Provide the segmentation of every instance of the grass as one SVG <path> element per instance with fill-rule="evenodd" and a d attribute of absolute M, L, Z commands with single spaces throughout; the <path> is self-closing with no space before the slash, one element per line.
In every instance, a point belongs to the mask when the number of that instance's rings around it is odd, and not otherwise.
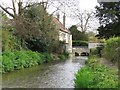
<path fill-rule="evenodd" d="M 107 67 L 106 66 L 99 63 L 100 61 L 100 59 L 96 56 L 89 56 L 89 60 L 87 62 L 86 66 L 80 69 L 76 75 L 75 82 L 75 88 L 110 88 L 108 89 L 113 88 L 117 89 L 118 87 L 118 73 L 116 69 L 117 68 L 113 68 Z"/>

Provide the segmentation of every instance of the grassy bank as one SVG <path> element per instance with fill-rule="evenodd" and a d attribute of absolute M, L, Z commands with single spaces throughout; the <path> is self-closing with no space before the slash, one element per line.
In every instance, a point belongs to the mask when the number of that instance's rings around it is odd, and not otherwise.
<path fill-rule="evenodd" d="M 81 68 L 76 75 L 75 82 L 75 88 L 107 88 L 111 89 L 109 88 L 113 88 L 117 89 L 118 87 L 118 69 L 110 67 L 105 66 L 107 65 L 100 64 L 100 58 L 99 58 L 96 56 L 89 56 L 89 58 L 85 67 Z"/>
<path fill-rule="evenodd" d="M 15 52 L 9 51 L 4 51 L 2 54 L 2 60 L 1 58 L 2 62 L 2 66 L 1 64 L 2 69 L 2 73 L 11 72 L 9 71 L 18 70 L 24 68 L 26 68 L 42 64 L 42 63 L 46 63 L 57 60 L 64 60 L 68 58 L 68 54 L 66 53 L 61 54 L 57 55 L 46 53 L 41 53 L 35 52 L 28 50 L 30 51 L 25 51 L 21 50 L 23 51 L 13 51 Z"/>

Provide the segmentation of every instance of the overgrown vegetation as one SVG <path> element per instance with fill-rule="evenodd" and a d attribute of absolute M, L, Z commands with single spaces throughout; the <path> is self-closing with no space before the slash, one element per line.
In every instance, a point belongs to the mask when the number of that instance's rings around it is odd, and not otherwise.
<path fill-rule="evenodd" d="M 55 58 L 53 54 L 43 53 L 34 52 L 29 50 L 30 51 L 21 50 L 23 51 L 13 51 L 15 52 L 9 51 L 4 51 L 2 54 L 2 59 L 3 57 L 2 62 L 2 73 L 11 72 L 9 71 L 18 70 L 23 68 L 27 68 L 33 66 L 39 65 L 43 63 L 47 63 L 52 61 L 61 60 L 66 60 L 64 59 L 68 58 L 68 54 L 66 53 L 64 53 L 56 57 Z"/>
<path fill-rule="evenodd" d="M 102 56 L 102 51 L 104 48 L 104 44 L 103 43 L 98 46 L 98 47 L 90 49 L 90 54 L 92 55 L 96 55 L 100 57 Z"/>
<path fill-rule="evenodd" d="M 80 69 L 76 75 L 75 83 L 75 87 L 78 88 L 110 88 L 108 89 L 113 88 L 116 90 L 118 87 L 119 89 L 118 81 L 119 83 L 118 78 L 118 71 L 117 64 L 112 64 L 114 63 L 118 63 L 118 62 L 120 59 L 120 37 L 115 37 L 111 38 L 105 41 L 103 45 L 99 45 L 97 48 L 91 49 L 91 52 L 87 62 L 86 61 L 86 66 Z M 108 61 L 107 62 L 108 63 L 104 63 L 105 62 L 106 62 L 106 61 L 102 61 L 100 60 L 106 60 Z M 110 64 L 114 65 L 114 67 L 111 67 Z M 103 62 L 103 63 L 100 63 L 102 62 Z"/>
<path fill-rule="evenodd" d="M 20 41 L 16 38 L 18 37 L 13 36 L 11 32 L 10 33 L 9 29 L 3 29 L 2 32 L 2 51 L 8 50 L 12 50 L 10 51 L 15 50 L 21 50 L 22 49 Z"/>
<path fill-rule="evenodd" d="M 59 41 L 58 29 L 57 28 L 54 24 L 52 20 L 52 18 L 46 11 L 43 6 L 44 5 L 34 5 L 34 4 L 22 11 L 19 15 L 12 19 L 6 18 L 8 17 L 4 14 L 2 17 L 3 22 L 2 31 L 2 54 L 2 58 L 1 56 L 0 62 L 2 62 L 2 66 L 1 64 L 0 67 L 2 67 L 2 71 L 0 72 L 4 73 L 9 72 L 14 70 L 18 70 L 23 68 L 27 68 L 33 66 L 40 65 L 38 64 L 46 63 L 57 60 L 64 60 L 68 58 L 69 56 L 69 55 L 64 49 L 64 45 L 65 43 L 61 41 Z"/>
<path fill-rule="evenodd" d="M 111 38 L 107 40 L 104 41 L 104 44 L 99 45 L 98 47 L 90 50 L 90 51 L 92 55 L 96 55 L 101 57 L 104 58 L 110 62 L 114 63 L 118 63 L 118 62 L 120 59 L 120 37 L 114 37 L 112 38 Z"/>
<path fill-rule="evenodd" d="M 94 56 L 90 56 L 89 58 L 86 66 L 81 68 L 76 75 L 75 82 L 75 86 L 76 90 L 78 88 L 116 88 L 117 90 L 118 86 L 118 71 L 116 71 L 116 69 L 109 68 L 104 65 L 101 65 L 99 62 L 99 58 Z"/>
<path fill-rule="evenodd" d="M 103 57 L 104 57 L 108 60 L 114 63 L 115 63 L 119 62 L 117 61 L 120 60 L 120 37 L 115 37 L 111 38 L 107 40 L 106 40 L 105 44 L 105 48 L 103 50 Z"/>

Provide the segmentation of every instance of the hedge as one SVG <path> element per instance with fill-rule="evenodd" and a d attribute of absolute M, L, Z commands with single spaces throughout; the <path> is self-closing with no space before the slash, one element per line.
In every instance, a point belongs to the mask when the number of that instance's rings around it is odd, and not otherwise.
<path fill-rule="evenodd" d="M 88 46 L 88 42 L 84 41 L 72 41 L 72 46 Z"/>

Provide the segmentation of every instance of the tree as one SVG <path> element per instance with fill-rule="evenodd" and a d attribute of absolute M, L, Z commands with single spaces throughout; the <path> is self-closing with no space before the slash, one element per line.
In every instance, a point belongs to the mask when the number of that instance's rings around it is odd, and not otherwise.
<path fill-rule="evenodd" d="M 97 30 L 99 31 L 99 35 L 96 35 L 100 38 L 109 38 L 114 36 L 117 37 L 115 36 L 120 36 L 120 2 L 101 2 L 99 7 L 98 5 L 96 8 L 97 15 L 95 16 L 99 18 L 99 21 L 101 25 Z"/>
<path fill-rule="evenodd" d="M 42 1 L 32 0 L 25 0 L 25 3 L 24 0 L 10 0 L 12 5 L 8 6 L 8 7 L 1 4 L 0 3 L 0 8 L 10 16 L 14 19 L 22 15 L 25 9 L 32 6 L 37 5 L 43 5 L 45 10 L 47 7 L 47 5 L 48 1 L 44 2 L 43 0 Z M 4 2 L 4 4 L 5 4 L 5 3 Z"/>
<path fill-rule="evenodd" d="M 88 38 L 86 34 L 78 30 L 76 25 L 74 25 L 70 27 L 69 30 L 70 30 L 72 34 L 72 38 L 73 40 L 86 41 L 88 40 Z"/>
<path fill-rule="evenodd" d="M 54 52 L 54 51 L 56 52 L 55 48 L 60 46 L 61 42 L 60 44 L 58 37 L 59 38 L 58 32 L 55 25 L 53 23 L 52 18 L 53 20 L 52 16 L 47 13 L 46 8 L 46 1 L 45 3 L 43 2 L 37 3 L 39 2 L 35 3 L 31 3 L 33 4 L 29 3 L 27 6 L 26 4 L 23 8 L 23 2 L 20 0 L 17 2 L 20 3 L 20 1 L 22 5 L 19 11 L 21 11 L 21 13 L 13 13 L 9 14 L 9 10 L 8 12 L 7 9 L 0 5 L 0 6 L 4 11 L 5 12 L 12 16 L 14 18 L 10 20 L 11 24 L 14 28 L 14 35 L 15 35 L 20 38 L 18 39 L 21 41 L 21 45 L 22 47 L 26 47 L 26 44 L 28 48 L 35 51 L 44 52 Z M 18 3 L 14 1 L 16 0 L 12 0 L 14 5 L 16 3 Z M 15 9 L 12 7 L 11 9 L 12 9 L 13 11 L 17 9 Z"/>
<path fill-rule="evenodd" d="M 50 16 L 49 15 L 46 11 L 42 5 L 34 5 L 30 7 L 25 10 L 24 11 L 24 12 L 21 18 L 18 19 L 18 22 L 16 19 L 15 29 L 16 27 L 15 34 L 16 35 L 25 40 L 27 43 L 28 48 L 33 50 L 36 51 L 42 51 L 42 52 L 46 51 L 51 52 L 53 48 L 55 43 L 58 42 L 58 31 L 57 31 L 55 26 L 52 21 L 52 17 Z"/>
<path fill-rule="evenodd" d="M 81 32 L 86 33 L 86 31 L 90 30 L 88 29 L 93 29 L 93 28 L 90 23 L 91 23 L 92 19 L 93 19 L 95 14 L 93 13 L 95 12 L 90 11 L 92 12 L 85 11 L 81 12 L 83 11 L 77 10 L 78 13 L 76 14 L 79 21 L 79 23 L 77 25 L 78 28 L 80 28 Z"/>
<path fill-rule="evenodd" d="M 90 31 L 91 32 L 87 32 L 88 38 L 89 38 L 89 42 L 98 42 L 97 36 L 96 38 L 95 36 L 96 34 L 94 32 Z"/>

